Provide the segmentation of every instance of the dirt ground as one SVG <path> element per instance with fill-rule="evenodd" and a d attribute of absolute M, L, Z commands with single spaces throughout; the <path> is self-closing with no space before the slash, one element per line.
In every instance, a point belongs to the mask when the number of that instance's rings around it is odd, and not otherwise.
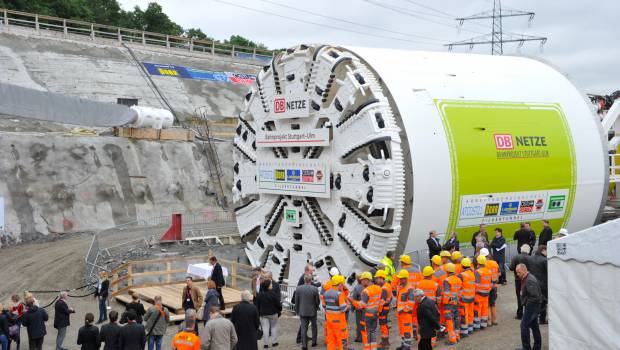
<path fill-rule="evenodd" d="M 0 250 L 0 266 L 5 266 L 0 272 L 0 302 L 7 302 L 11 294 L 16 293 L 20 294 L 25 290 L 67 289 L 82 285 L 84 276 L 84 255 L 88 248 L 92 237 L 90 234 L 77 234 L 68 237 L 51 240 L 47 242 L 26 244 Z M 465 339 L 455 346 L 440 345 L 436 349 L 496 349 L 500 350 L 520 348 L 519 321 L 514 319 L 516 307 L 516 298 L 512 279 L 509 275 L 509 284 L 499 288 L 498 311 L 499 325 L 479 332 Z M 95 300 L 91 296 L 83 298 L 69 298 L 68 303 L 77 311 L 71 318 L 72 324 L 67 333 L 65 345 L 68 349 L 79 349 L 76 343 L 78 329 L 83 323 L 84 315 L 90 311 L 97 317 L 98 308 Z M 283 315 L 279 320 L 280 349 L 301 349 L 295 342 L 296 332 L 300 322 L 296 317 Z M 53 328 L 53 307 L 47 307 L 50 319 L 47 323 L 47 334 L 44 344 L 44 349 L 54 349 L 56 332 Z M 400 346 L 395 317 L 390 312 L 391 324 L 390 336 L 391 348 Z M 171 325 L 164 340 L 164 349 L 170 349 L 170 342 L 177 330 L 177 326 Z M 56 295 L 39 293 L 35 295 L 42 306 L 47 305 Z M 540 326 L 543 337 L 543 349 L 548 349 L 548 326 Z M 112 301 L 111 307 L 121 312 L 125 307 Z M 322 345 L 314 349 L 324 349 L 322 332 L 319 328 L 319 342 Z M 363 349 L 360 343 L 351 343 L 350 349 Z M 354 325 L 349 325 L 349 335 L 354 335 Z M 22 339 L 26 340 L 26 332 L 22 328 Z M 123 235 L 119 235 L 119 240 L 123 240 Z M 80 291 L 71 294 L 84 294 Z"/>

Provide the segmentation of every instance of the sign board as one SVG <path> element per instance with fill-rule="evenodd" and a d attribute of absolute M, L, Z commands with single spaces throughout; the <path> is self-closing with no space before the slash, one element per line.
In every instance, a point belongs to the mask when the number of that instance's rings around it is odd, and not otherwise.
<path fill-rule="evenodd" d="M 258 130 L 256 137 L 256 147 L 279 147 L 312 146 L 329 146 L 329 128 L 319 128 L 321 129 L 300 130 L 278 131 L 270 131 Z"/>
<path fill-rule="evenodd" d="M 329 175 L 329 167 L 325 161 L 309 159 L 297 160 L 283 160 L 263 161 L 257 161 L 258 176 L 257 174 L 259 193 L 265 193 L 326 198 L 330 198 Z"/>
<path fill-rule="evenodd" d="M 287 225 L 294 226 L 298 226 L 300 222 L 300 213 L 298 209 L 295 209 L 291 208 L 292 209 L 285 208 L 284 213 L 284 221 Z"/>
<path fill-rule="evenodd" d="M 163 76 L 210 81 L 244 85 L 251 85 L 256 81 L 256 76 L 257 75 L 233 72 L 225 72 L 209 71 L 186 67 L 173 65 L 142 62 L 143 65 L 150 75 L 159 76 Z"/>
<path fill-rule="evenodd" d="M 276 95 L 274 98 L 271 116 L 275 119 L 300 118 L 308 117 L 310 109 L 310 102 L 307 95 L 302 93 L 288 93 L 290 94 Z"/>

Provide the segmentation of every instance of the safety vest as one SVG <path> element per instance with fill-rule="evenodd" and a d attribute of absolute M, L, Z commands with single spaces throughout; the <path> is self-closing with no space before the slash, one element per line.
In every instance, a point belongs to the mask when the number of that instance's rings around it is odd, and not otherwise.
<path fill-rule="evenodd" d="M 379 262 L 385 266 L 385 270 L 387 274 L 387 277 L 385 278 L 387 282 L 391 282 L 394 275 L 396 275 L 396 271 L 392 260 L 386 256 Z"/>
<path fill-rule="evenodd" d="M 325 293 L 333 288 L 331 281 L 332 280 L 326 280 L 328 281 L 324 282 L 320 291 L 320 298 L 323 306 L 324 305 L 325 305 L 323 298 L 323 296 Z M 345 284 L 343 287 L 342 293 L 344 294 L 345 298 L 347 298 L 349 294 L 349 291 Z"/>
<path fill-rule="evenodd" d="M 455 265 L 455 273 L 457 276 L 463 271 L 463 267 L 462 267 L 461 263 L 457 263 L 453 264 Z"/>
<path fill-rule="evenodd" d="M 418 282 L 417 288 L 423 291 L 426 297 L 436 302 L 440 292 L 439 291 L 439 287 L 436 281 L 435 281 L 431 278 L 425 278 Z"/>
<path fill-rule="evenodd" d="M 408 283 L 414 290 L 417 288 L 417 284 L 423 277 L 421 273 L 418 265 L 407 265 L 403 264 L 400 268 L 405 270 L 409 272 L 408 279 Z M 398 289 L 400 284 L 400 278 L 396 275 L 394 275 L 392 281 L 392 289 Z"/>
<path fill-rule="evenodd" d="M 179 350 L 199 350 L 201 345 L 200 342 L 200 338 L 195 334 L 191 332 L 182 331 L 182 332 L 177 333 L 174 337 L 172 341 L 172 348 Z"/>
<path fill-rule="evenodd" d="M 408 313 L 412 312 L 413 308 L 414 301 L 413 296 L 413 289 L 408 285 L 404 287 L 399 286 L 397 293 L 397 313 Z"/>
<path fill-rule="evenodd" d="M 493 260 L 487 260 L 485 267 L 491 272 L 492 276 L 492 283 L 498 283 L 500 272 L 500 268 L 497 262 Z"/>
<path fill-rule="evenodd" d="M 490 270 L 485 267 L 482 267 L 475 271 L 475 275 L 476 293 L 483 296 L 488 296 L 492 287 L 492 274 Z"/>
<path fill-rule="evenodd" d="M 465 269 L 458 277 L 461 278 L 462 282 L 461 301 L 464 303 L 470 303 L 474 301 L 476 287 L 475 289 L 475 276 L 474 272 L 470 269 Z"/>
<path fill-rule="evenodd" d="M 447 277 L 444 281 L 444 287 L 442 293 L 442 303 L 445 305 L 458 305 L 462 287 L 462 280 L 453 274 Z"/>
<path fill-rule="evenodd" d="M 324 306 L 326 317 L 327 322 L 339 322 L 344 320 L 345 316 L 345 310 L 347 305 L 345 295 L 340 291 L 333 288 L 324 293 Z"/>
<path fill-rule="evenodd" d="M 444 280 L 447 276 L 447 272 L 442 269 L 442 266 L 441 266 L 437 268 L 433 276 L 435 277 L 435 281 L 438 283 L 440 290 L 443 290 L 443 282 Z"/>
<path fill-rule="evenodd" d="M 361 304 L 363 306 L 364 312 L 365 317 L 378 317 L 379 310 L 382 304 L 381 298 L 382 290 L 380 286 L 372 284 L 365 288 L 362 293 Z"/>
<path fill-rule="evenodd" d="M 392 285 L 389 283 L 385 282 L 381 287 L 382 291 L 382 299 L 384 303 L 384 305 L 388 305 L 388 309 L 392 298 Z"/>

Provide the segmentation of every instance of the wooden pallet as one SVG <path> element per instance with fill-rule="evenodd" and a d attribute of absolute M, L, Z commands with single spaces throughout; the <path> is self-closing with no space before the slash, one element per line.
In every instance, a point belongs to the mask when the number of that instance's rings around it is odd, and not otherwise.
<path fill-rule="evenodd" d="M 116 295 L 115 299 L 119 302 L 126 305 L 127 304 L 133 301 L 131 295 L 127 294 Z M 171 312 L 169 321 L 170 323 L 174 323 L 179 322 L 184 320 L 184 315 L 178 315 Z M 141 300 L 141 302 L 144 306 L 145 310 L 148 310 L 153 304 L 143 300 Z"/>
<path fill-rule="evenodd" d="M 114 127 L 114 135 L 120 137 L 150 140 L 163 140 L 184 141 L 193 142 L 195 134 L 192 130 L 181 128 L 177 128 L 163 129 L 159 130 L 150 128 L 132 128 Z"/>
<path fill-rule="evenodd" d="M 180 315 L 185 314 L 182 305 L 182 293 L 185 283 L 177 283 L 175 284 L 159 285 L 155 286 L 131 288 L 128 293 L 137 293 L 140 299 L 147 301 L 148 303 L 152 303 L 155 296 L 160 295 L 162 298 L 162 304 L 169 309 L 175 314 Z M 222 291 L 225 302 L 225 306 L 226 310 L 223 310 L 223 314 L 230 313 L 233 306 L 241 302 L 241 291 L 228 287 L 224 287 Z M 207 282 L 195 282 L 196 285 L 204 295 L 207 289 Z"/>

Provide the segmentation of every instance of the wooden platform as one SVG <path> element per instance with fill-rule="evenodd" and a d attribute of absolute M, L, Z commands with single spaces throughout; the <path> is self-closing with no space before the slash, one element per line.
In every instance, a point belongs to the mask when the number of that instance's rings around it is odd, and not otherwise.
<path fill-rule="evenodd" d="M 132 128 L 114 127 L 114 135 L 120 137 L 151 140 L 160 140 L 193 141 L 195 136 L 193 131 L 189 129 L 179 128 L 161 129 L 161 130 L 149 128 Z"/>
<path fill-rule="evenodd" d="M 125 304 L 131 301 L 131 294 L 137 293 L 146 308 L 152 305 L 154 297 L 158 295 L 162 296 L 162 304 L 171 311 L 171 313 L 180 317 L 181 321 L 184 313 L 182 306 L 182 293 L 185 283 L 176 283 L 174 284 L 167 284 L 144 287 L 131 288 L 128 294 L 122 294 L 115 296 L 116 300 Z M 222 290 L 226 309 L 221 312 L 228 315 L 232 310 L 233 306 L 241 302 L 241 291 L 225 286 Z M 204 297 L 207 290 L 207 282 L 195 282 L 194 284 L 199 288 Z"/>

